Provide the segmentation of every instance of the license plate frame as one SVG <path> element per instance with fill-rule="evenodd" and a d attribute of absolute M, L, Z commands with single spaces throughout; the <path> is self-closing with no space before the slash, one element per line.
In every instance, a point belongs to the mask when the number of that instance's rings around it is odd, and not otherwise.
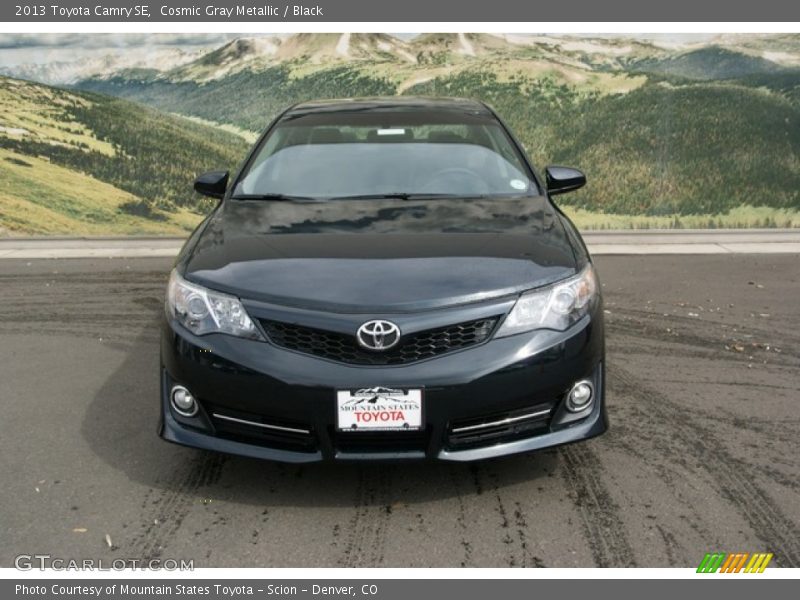
<path fill-rule="evenodd" d="M 370 388 L 344 389 L 336 389 L 336 430 L 343 432 L 412 432 L 424 429 L 424 387 L 391 388 L 380 386 Z"/>

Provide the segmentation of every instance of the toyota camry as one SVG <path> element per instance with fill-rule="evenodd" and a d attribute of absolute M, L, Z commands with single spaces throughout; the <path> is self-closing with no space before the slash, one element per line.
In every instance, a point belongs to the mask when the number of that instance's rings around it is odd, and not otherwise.
<path fill-rule="evenodd" d="M 306 102 L 289 108 L 271 123 L 233 177 L 221 170 L 197 178 L 194 189 L 220 202 L 184 244 L 169 279 L 161 340 L 161 437 L 191 447 L 280 461 L 441 459 L 469 461 L 526 452 L 591 438 L 606 431 L 603 314 L 599 284 L 592 261 L 575 227 L 550 198 L 585 185 L 585 176 L 576 169 L 551 165 L 540 179 L 517 140 L 490 107 L 472 100 L 403 97 Z"/>

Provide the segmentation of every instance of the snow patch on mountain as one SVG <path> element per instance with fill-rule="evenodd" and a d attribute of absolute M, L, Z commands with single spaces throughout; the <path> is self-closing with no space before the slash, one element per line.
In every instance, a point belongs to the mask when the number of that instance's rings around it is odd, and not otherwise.
<path fill-rule="evenodd" d="M 477 56 L 474 48 L 464 33 L 458 33 L 458 39 L 460 43 L 460 48 L 459 53 L 470 56 Z"/>
<path fill-rule="evenodd" d="M 350 33 L 343 33 L 340 38 L 336 46 L 336 53 L 347 58 L 349 55 Z"/>

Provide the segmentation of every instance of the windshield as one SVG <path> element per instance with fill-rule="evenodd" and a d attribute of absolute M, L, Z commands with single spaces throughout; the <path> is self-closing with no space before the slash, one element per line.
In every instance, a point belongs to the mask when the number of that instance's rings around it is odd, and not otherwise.
<path fill-rule="evenodd" d="M 454 120 L 459 115 L 427 120 L 418 113 L 413 114 L 399 112 L 371 116 L 361 122 L 350 117 L 337 123 L 335 115 L 284 122 L 275 127 L 263 144 L 233 192 L 234 197 L 264 197 L 322 200 L 395 196 L 425 197 L 521 196 L 537 194 L 537 186 L 530 178 L 518 152 L 501 126 L 490 118 Z"/>

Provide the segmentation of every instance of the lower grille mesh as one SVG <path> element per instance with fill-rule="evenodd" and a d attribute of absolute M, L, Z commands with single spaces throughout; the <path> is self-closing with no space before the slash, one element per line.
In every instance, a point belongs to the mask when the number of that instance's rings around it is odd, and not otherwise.
<path fill-rule="evenodd" d="M 452 422 L 448 428 L 447 437 L 447 443 L 450 448 L 457 449 L 462 449 L 466 447 L 478 447 L 495 443 L 507 442 L 528 437 L 544 430 L 548 427 L 555 402 L 546 402 L 531 407 L 522 409 Z"/>
<path fill-rule="evenodd" d="M 303 452 L 314 452 L 317 448 L 317 441 L 311 427 L 307 424 L 267 418 L 259 415 L 221 408 L 206 404 L 206 410 L 210 415 L 217 436 L 241 442 L 252 443 L 274 448 Z"/>
<path fill-rule="evenodd" d="M 312 328 L 294 324 L 269 320 L 261 320 L 260 322 L 270 340 L 280 347 L 344 363 L 364 365 L 395 365 L 411 363 L 477 345 L 489 339 L 500 317 L 496 316 L 423 331 L 403 336 L 397 346 L 386 351 L 373 352 L 360 347 L 357 342 L 355 336 L 341 333 Z"/>

